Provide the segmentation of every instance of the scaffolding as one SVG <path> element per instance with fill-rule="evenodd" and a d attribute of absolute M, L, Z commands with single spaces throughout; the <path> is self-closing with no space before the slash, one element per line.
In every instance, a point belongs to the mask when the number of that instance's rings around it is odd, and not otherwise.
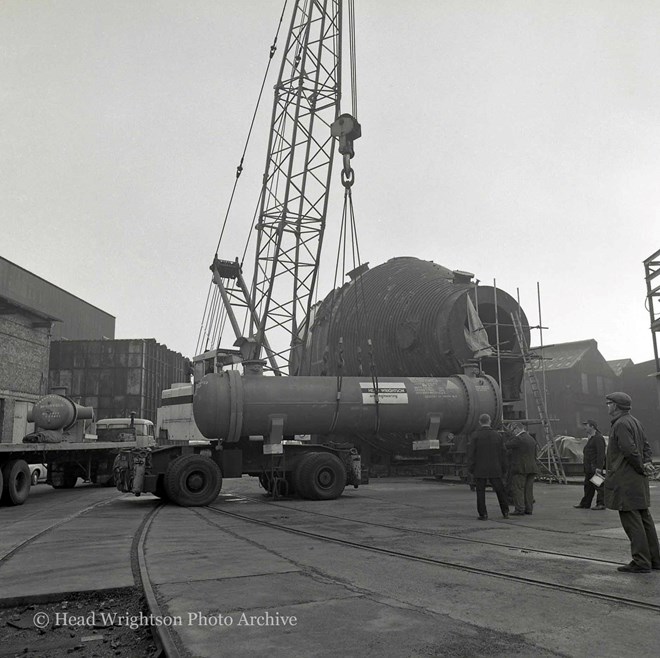
<path fill-rule="evenodd" d="M 545 398 L 545 393 L 541 393 L 535 371 L 536 365 L 532 359 L 532 355 L 526 341 L 519 313 L 514 313 L 512 319 L 524 363 L 525 372 L 530 386 L 542 427 L 545 442 L 538 456 L 538 461 L 544 471 L 541 473 L 553 481 L 566 484 L 567 480 L 560 455 L 557 448 L 547 412 L 547 406 Z"/>
<path fill-rule="evenodd" d="M 660 331 L 660 296 L 660 279 L 656 279 L 660 274 L 660 250 L 658 250 L 644 261 L 646 285 L 647 287 L 647 305 L 650 316 L 650 327 L 652 335 L 655 363 L 655 373 L 659 404 L 660 402 L 660 361 L 658 343 L 658 335 Z"/>
<path fill-rule="evenodd" d="M 547 399 L 545 383 L 545 374 L 542 364 L 542 359 L 538 359 L 532 352 L 525 337 L 525 329 L 531 329 L 536 327 L 523 327 L 520 311 L 512 314 L 511 319 L 520 351 L 519 355 L 523 359 L 525 379 L 531 390 L 538 417 L 532 421 L 529 417 L 526 392 L 524 393 L 525 421 L 527 425 L 537 422 L 541 424 L 542 428 L 543 442 L 536 440 L 540 448 L 537 459 L 541 470 L 541 477 L 556 482 L 566 484 L 567 480 L 561 457 L 558 450 L 547 409 Z M 495 326 L 496 340 L 496 356 L 498 363 L 498 373 L 501 373 L 500 360 L 502 358 L 499 335 L 500 320 L 497 314 L 497 301 L 496 302 Z M 537 282 L 537 291 L 539 322 L 538 328 L 541 334 L 540 343 L 543 348 L 540 289 Z M 493 284 L 495 292 L 495 300 L 497 300 L 497 283 L 494 279 Z M 542 381 L 541 387 L 537 375 L 537 371 L 541 371 Z M 520 308 L 520 300 L 518 295 L 518 305 Z"/>

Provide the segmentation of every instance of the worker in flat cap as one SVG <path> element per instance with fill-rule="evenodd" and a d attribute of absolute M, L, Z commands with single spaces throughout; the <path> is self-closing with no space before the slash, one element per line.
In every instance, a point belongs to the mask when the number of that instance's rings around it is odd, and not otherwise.
<path fill-rule="evenodd" d="M 651 463 L 651 450 L 641 423 L 630 412 L 632 402 L 631 397 L 623 392 L 615 392 L 605 396 L 611 423 L 606 458 L 607 475 L 604 483 L 605 507 L 619 512 L 621 524 L 630 541 L 632 560 L 629 564 L 618 567 L 618 571 L 630 573 L 648 573 L 652 570 L 660 570 L 660 548 L 654 522 L 650 512 L 650 494 L 647 473 Z"/>
<path fill-rule="evenodd" d="M 588 437 L 588 440 L 583 449 L 584 491 L 584 495 L 579 503 L 573 507 L 577 508 L 590 509 L 594 494 L 596 494 L 596 506 L 592 509 L 601 511 L 606 509 L 604 503 L 604 491 L 603 487 L 597 487 L 591 482 L 591 478 L 595 475 L 597 469 L 604 470 L 605 466 L 605 459 L 606 445 L 605 440 L 597 425 L 596 421 L 589 419 L 583 423 Z"/>
<path fill-rule="evenodd" d="M 505 446 L 508 452 L 509 464 L 511 476 L 511 492 L 515 509 L 510 516 L 522 516 L 526 514 L 530 515 L 533 513 L 534 497 L 533 487 L 537 469 L 537 445 L 535 441 L 520 423 L 511 423 L 509 427 L 510 433 L 508 438 L 505 442 Z"/>

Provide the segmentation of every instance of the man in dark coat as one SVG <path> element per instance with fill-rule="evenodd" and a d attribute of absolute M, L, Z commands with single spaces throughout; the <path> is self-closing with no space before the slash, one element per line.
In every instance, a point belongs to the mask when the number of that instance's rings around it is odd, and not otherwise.
<path fill-rule="evenodd" d="M 602 486 L 598 488 L 590 481 L 597 469 L 604 470 L 605 466 L 605 456 L 606 446 L 604 437 L 598 429 L 596 422 L 593 420 L 587 420 L 584 424 L 589 438 L 583 449 L 583 469 L 585 474 L 584 485 L 584 495 L 579 504 L 574 506 L 576 508 L 590 509 L 595 492 L 596 494 L 596 506 L 592 509 L 597 510 L 605 510 L 604 499 L 604 490 Z"/>
<path fill-rule="evenodd" d="M 532 514 L 534 500 L 533 485 L 537 470 L 537 448 L 536 441 L 517 423 L 513 423 L 510 427 L 512 435 L 506 442 L 505 446 L 509 453 L 509 466 L 511 474 L 511 482 L 513 502 L 515 510 L 511 515 L 520 516 L 527 514 Z"/>
<path fill-rule="evenodd" d="M 497 496 L 503 518 L 509 518 L 509 508 L 502 480 L 503 475 L 506 470 L 506 452 L 500 434 L 491 428 L 491 417 L 487 414 L 482 414 L 479 418 L 480 427 L 472 434 L 468 449 L 468 472 L 473 476 L 477 497 L 478 520 L 488 520 L 485 498 L 485 492 L 487 481 L 489 481 Z"/>
<path fill-rule="evenodd" d="M 645 464 L 651 465 L 651 451 L 643 428 L 637 419 L 630 414 L 631 402 L 630 396 L 622 392 L 615 392 L 606 396 L 608 411 L 611 418 L 611 426 L 606 456 L 607 475 L 603 485 L 605 492 L 605 504 L 607 509 L 618 510 L 622 526 L 631 543 L 632 560 L 629 564 L 618 567 L 618 571 L 633 573 L 647 573 L 654 569 L 660 570 L 660 548 L 654 522 L 649 511 L 650 501 L 649 483 L 646 475 Z"/>

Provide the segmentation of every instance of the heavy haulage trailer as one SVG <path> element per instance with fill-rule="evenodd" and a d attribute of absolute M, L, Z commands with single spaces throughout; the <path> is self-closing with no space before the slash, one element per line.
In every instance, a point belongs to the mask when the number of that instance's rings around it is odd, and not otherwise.
<path fill-rule="evenodd" d="M 115 460 L 115 480 L 118 490 L 138 495 L 148 492 L 183 506 L 208 505 L 219 495 L 223 479 L 255 475 L 269 493 L 321 500 L 338 498 L 347 485 L 359 486 L 361 479 L 360 455 L 350 444 L 332 443 L 333 437 L 348 437 L 352 434 L 375 435 L 380 432 L 406 433 L 417 437 L 430 448 L 454 433 L 468 433 L 477 428 L 479 415 L 486 412 L 494 419 L 501 419 L 502 401 L 499 387 L 494 379 L 475 370 L 470 374 L 439 378 L 388 377 L 375 380 L 368 377 L 269 377 L 229 370 L 208 375 L 198 384 L 193 403 L 195 422 L 209 443 L 122 450 Z"/>
<path fill-rule="evenodd" d="M 57 489 L 74 488 L 79 477 L 98 484 L 114 483 L 113 467 L 115 458 L 123 447 L 139 448 L 142 442 L 129 427 L 114 441 L 85 441 L 85 420 L 94 420 L 94 409 L 82 406 L 65 396 L 50 394 L 37 401 L 28 415 L 28 421 L 35 423 L 35 431 L 24 438 L 22 443 L 0 444 L 0 502 L 10 505 L 21 505 L 28 498 L 31 486 L 30 464 L 45 464 L 47 468 L 47 483 Z"/>
<path fill-rule="evenodd" d="M 79 476 L 101 485 L 112 481 L 120 491 L 136 494 L 150 493 L 183 506 L 209 505 L 220 493 L 223 478 L 255 476 L 269 493 L 319 500 L 337 499 L 348 484 L 357 487 L 361 481 L 361 457 L 351 444 L 333 442 L 333 438 L 393 432 L 410 434 L 431 448 L 452 433 L 469 433 L 477 427 L 479 414 L 488 413 L 493 419 L 501 418 L 502 402 L 499 387 L 493 378 L 478 372 L 442 378 L 391 377 L 374 379 L 367 377 L 269 377 L 229 370 L 208 375 L 198 384 L 193 401 L 196 424 L 208 442 L 191 441 L 188 445 L 154 447 L 127 432 L 120 441 L 84 442 L 83 420 L 93 418 L 93 410 L 60 395 L 48 395 L 36 403 L 29 418 L 37 428 L 19 444 L 0 445 L 0 475 L 3 501 L 16 505 L 24 503 L 30 492 L 29 463 L 47 463 L 49 483 L 56 488 L 72 488 Z"/>

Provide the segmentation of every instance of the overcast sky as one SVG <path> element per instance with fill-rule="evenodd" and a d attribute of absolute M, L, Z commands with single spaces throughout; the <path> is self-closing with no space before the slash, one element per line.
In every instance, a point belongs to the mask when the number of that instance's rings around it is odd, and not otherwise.
<path fill-rule="evenodd" d="M 653 358 L 643 261 L 660 247 L 660 3 L 656 0 L 414 0 L 356 0 L 358 113 L 364 136 L 356 143 L 354 200 L 362 257 L 374 266 L 396 256 L 414 256 L 474 274 L 516 296 L 534 325 L 538 320 L 536 285 L 540 283 L 544 344 L 594 338 L 606 359 L 632 358 L 636 363 Z M 209 285 L 209 270 L 283 1 L 268 0 L 2 0 L 0 14 L 0 255 L 117 317 L 116 338 L 151 338 L 189 357 L 194 353 Z M 257 197 L 265 159 L 273 79 L 259 118 L 222 258 L 240 256 Z M 334 268 L 333 253 L 326 253 L 320 295 L 330 291 Z M 343 190 L 336 175 L 333 198 L 340 201 Z M 331 228 L 341 219 L 335 210 L 328 219 Z M 330 227 L 326 247 L 337 249 Z M 345 95 L 344 111 L 350 111 L 350 95 Z"/>

